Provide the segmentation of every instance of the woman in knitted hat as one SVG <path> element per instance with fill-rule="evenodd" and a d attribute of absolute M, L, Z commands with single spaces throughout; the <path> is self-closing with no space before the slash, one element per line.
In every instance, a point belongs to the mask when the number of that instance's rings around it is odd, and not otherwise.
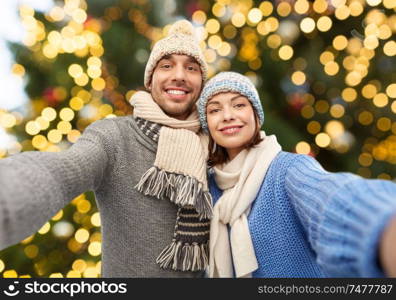
<path fill-rule="evenodd" d="M 214 203 L 210 234 L 209 277 L 367 277 L 396 276 L 396 197 L 396 184 L 383 180 L 368 180 L 350 173 L 331 173 L 324 170 L 316 160 L 309 156 L 284 152 L 274 135 L 266 136 L 265 132 L 260 130 L 264 120 L 264 114 L 256 88 L 247 77 L 233 72 L 223 72 L 209 80 L 205 86 L 198 102 L 201 126 L 210 135 L 209 148 L 209 162 L 210 166 L 209 187 Z"/>

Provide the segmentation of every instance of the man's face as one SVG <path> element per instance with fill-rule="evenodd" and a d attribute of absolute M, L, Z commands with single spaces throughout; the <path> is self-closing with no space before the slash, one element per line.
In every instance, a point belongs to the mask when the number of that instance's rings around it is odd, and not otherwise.
<path fill-rule="evenodd" d="M 154 100 L 168 116 L 181 120 L 185 120 L 193 110 L 196 102 L 200 94 L 202 86 L 202 76 L 200 66 L 195 59 L 189 56 L 172 54 L 163 57 L 158 63 L 154 70 L 150 86 L 151 94 Z"/>

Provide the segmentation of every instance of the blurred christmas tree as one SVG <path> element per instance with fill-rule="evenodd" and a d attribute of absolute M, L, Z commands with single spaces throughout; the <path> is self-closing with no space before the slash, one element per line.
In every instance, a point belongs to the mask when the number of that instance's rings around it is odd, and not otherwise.
<path fill-rule="evenodd" d="M 14 144 L 0 148 L 0 158 L 23 151 L 61 151 L 75 142 L 88 124 L 101 118 L 121 116 L 132 113 L 127 100 L 142 85 L 145 64 L 148 58 L 151 45 L 166 34 L 170 24 L 179 18 L 186 18 L 193 21 L 212 75 L 223 70 L 231 70 L 247 74 L 258 88 L 265 110 L 265 132 L 276 135 L 285 150 L 315 156 L 328 170 L 353 172 L 369 178 L 393 179 L 396 171 L 396 124 L 394 116 L 396 112 L 396 44 L 394 40 L 396 29 L 396 2 L 392 0 L 317 0 L 313 1 L 191 0 L 180 1 L 168 0 L 111 0 L 103 1 L 70 0 L 57 2 L 48 13 L 40 14 L 25 6 L 20 8 L 21 19 L 28 32 L 22 45 L 11 45 L 16 61 L 12 72 L 26 79 L 26 90 L 30 98 L 26 115 L 22 109 L 10 112 L 0 110 L 0 125 L 17 138 Z M 92 193 L 87 193 L 76 198 L 35 234 L 19 244 L 2 251 L 0 255 L 0 272 L 6 277 L 29 275 L 33 277 L 63 276 L 74 277 L 100 277 L 100 219 Z"/>

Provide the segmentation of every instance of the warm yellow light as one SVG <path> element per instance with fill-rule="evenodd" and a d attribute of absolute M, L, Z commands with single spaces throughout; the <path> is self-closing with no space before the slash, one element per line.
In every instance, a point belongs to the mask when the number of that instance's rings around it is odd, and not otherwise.
<path fill-rule="evenodd" d="M 345 111 L 345 109 L 342 105 L 338 104 L 336 104 L 331 106 L 330 111 L 331 116 L 335 118 L 340 118 L 344 115 Z"/>
<path fill-rule="evenodd" d="M 396 83 L 393 83 L 389 85 L 388 86 L 386 89 L 386 93 L 389 97 L 394 98 L 396 98 Z"/>
<path fill-rule="evenodd" d="M 71 123 L 66 121 L 60 121 L 57 126 L 57 128 L 61 133 L 66 135 L 67 134 L 71 131 L 72 127 Z"/>
<path fill-rule="evenodd" d="M 333 61 L 331 61 L 327 63 L 326 64 L 324 68 L 324 69 L 327 75 L 333 76 L 337 74 L 339 70 L 339 67 L 337 63 Z"/>
<path fill-rule="evenodd" d="M 14 270 L 7 270 L 3 272 L 3 278 L 18 278 L 18 273 Z"/>
<path fill-rule="evenodd" d="M 316 0 L 313 4 L 313 8 L 315 12 L 320 14 L 325 12 L 327 9 L 328 5 L 326 0 Z"/>
<path fill-rule="evenodd" d="M 106 83 L 104 79 L 102 78 L 94 78 L 92 81 L 91 86 L 92 84 L 93 89 L 94 89 L 98 91 L 100 91 L 104 89 L 106 85 Z"/>
<path fill-rule="evenodd" d="M 81 228 L 76 231 L 74 236 L 77 242 L 81 243 L 82 244 L 88 241 L 90 235 L 88 230 L 84 228 Z"/>
<path fill-rule="evenodd" d="M 299 71 L 297 71 L 293 73 L 291 77 L 292 82 L 296 85 L 300 85 L 304 84 L 306 80 L 306 76 L 303 72 Z"/>
<path fill-rule="evenodd" d="M 329 145 L 331 141 L 329 135 L 325 133 L 319 133 L 315 138 L 315 143 L 320 147 L 324 148 L 328 146 L 330 146 Z"/>
<path fill-rule="evenodd" d="M 334 59 L 335 58 L 333 53 L 329 51 L 326 51 L 322 53 L 319 58 L 321 63 L 324 65 L 328 63 L 329 62 L 333 61 Z"/>
<path fill-rule="evenodd" d="M 64 121 L 70 121 L 74 118 L 75 114 L 73 110 L 69 108 L 63 108 L 60 112 L 59 117 L 60 115 L 60 118 Z"/>
<path fill-rule="evenodd" d="M 350 14 L 350 10 L 348 6 L 344 5 L 342 5 L 336 9 L 335 14 L 336 18 L 340 20 L 344 20 L 348 18 Z"/>
<path fill-rule="evenodd" d="M 25 75 L 25 68 L 20 64 L 13 64 L 12 69 L 11 67 L 11 71 L 14 75 L 19 76 L 21 77 Z"/>
<path fill-rule="evenodd" d="M 358 160 L 361 166 L 362 165 L 364 167 L 368 167 L 372 164 L 373 160 L 372 156 L 368 153 L 363 153 L 359 156 Z"/>
<path fill-rule="evenodd" d="M 58 213 L 51 218 L 51 220 L 56 221 L 60 220 L 63 216 L 63 212 L 62 208 L 59 212 L 58 210 Z"/>
<path fill-rule="evenodd" d="M 69 75 L 73 77 L 74 78 L 80 77 L 83 73 L 83 70 L 81 66 L 77 64 L 73 64 L 69 66 L 68 71 Z"/>
<path fill-rule="evenodd" d="M 391 106 L 391 108 L 392 112 L 396 114 L 396 100 L 394 101 L 393 102 Z"/>
<path fill-rule="evenodd" d="M 364 111 L 360 113 L 358 117 L 358 121 L 363 125 L 367 125 L 366 126 L 372 123 L 373 121 L 373 116 L 371 112 L 368 111 Z"/>
<path fill-rule="evenodd" d="M 370 99 L 374 97 L 377 93 L 377 89 L 375 85 L 371 84 L 366 84 L 362 89 L 362 94 L 364 98 Z"/>
<path fill-rule="evenodd" d="M 192 21 L 200 25 L 203 25 L 205 22 L 207 18 L 205 12 L 201 10 L 198 10 L 194 12 L 192 16 Z"/>
<path fill-rule="evenodd" d="M 88 75 L 84 73 L 84 74 L 81 75 L 81 76 L 74 78 L 75 83 L 80 86 L 85 86 L 87 83 L 88 85 L 89 79 Z"/>
<path fill-rule="evenodd" d="M 382 0 L 366 0 L 367 4 L 369 4 L 371 6 L 376 6 L 382 2 Z"/>
<path fill-rule="evenodd" d="M 220 28 L 220 23 L 215 19 L 209 19 L 207 22 L 205 27 L 208 33 L 214 34 L 218 32 Z"/>
<path fill-rule="evenodd" d="M 348 41 L 346 37 L 342 35 L 339 35 L 335 37 L 332 44 L 335 49 L 340 51 L 346 48 L 348 44 Z"/>
<path fill-rule="evenodd" d="M 229 24 L 224 27 L 223 32 L 224 37 L 228 39 L 232 39 L 236 36 L 237 32 L 236 28 L 233 26 Z"/>
<path fill-rule="evenodd" d="M 57 114 L 56 110 L 50 107 L 46 107 L 46 109 L 45 107 L 41 113 L 42 116 L 49 121 L 51 121 L 55 119 Z"/>
<path fill-rule="evenodd" d="M 377 128 L 382 131 L 389 131 L 391 129 L 392 123 L 390 119 L 385 117 L 380 117 L 382 118 L 379 118 L 376 124 Z"/>
<path fill-rule="evenodd" d="M 332 27 L 332 20 L 327 16 L 323 16 L 319 18 L 317 22 L 317 27 L 319 31 L 326 32 Z"/>
<path fill-rule="evenodd" d="M 91 256 L 97 256 L 101 254 L 101 243 L 99 242 L 94 242 L 90 243 L 90 244 L 88 248 L 88 251 Z"/>
<path fill-rule="evenodd" d="M 277 7 L 277 12 L 281 17 L 285 17 L 289 15 L 290 14 L 292 9 L 291 5 L 287 2 L 280 2 L 278 6 Z"/>
<path fill-rule="evenodd" d="M 383 93 L 379 93 L 373 98 L 373 102 L 375 106 L 380 107 L 385 107 L 388 103 L 389 101 L 387 95 Z"/>
<path fill-rule="evenodd" d="M 86 12 L 82 9 L 78 8 L 79 9 L 74 10 L 72 14 L 72 17 L 74 21 L 80 24 L 82 24 L 86 21 L 87 17 L 87 16 Z"/>
<path fill-rule="evenodd" d="M 248 20 L 252 23 L 256 24 L 256 23 L 260 22 L 263 16 L 263 15 L 260 9 L 256 8 L 254 8 L 250 10 L 248 14 Z"/>
<path fill-rule="evenodd" d="M 25 127 L 25 130 L 28 134 L 33 136 L 34 135 L 38 134 L 40 131 L 41 130 L 39 124 L 37 122 L 33 121 L 28 121 Z"/>
<path fill-rule="evenodd" d="M 212 8 L 212 10 L 213 14 L 217 17 L 223 17 L 225 15 L 226 11 L 226 10 L 225 6 L 219 3 L 215 3 Z"/>
<path fill-rule="evenodd" d="M 221 48 L 217 49 L 218 54 L 222 56 L 227 56 L 229 55 L 231 51 L 231 47 L 229 43 L 225 42 L 222 42 L 220 47 Z"/>
<path fill-rule="evenodd" d="M 320 100 L 315 103 L 315 108 L 317 112 L 322 113 L 326 113 L 329 109 L 329 103 L 325 100 Z"/>
<path fill-rule="evenodd" d="M 81 273 L 84 272 L 87 267 L 87 266 L 86 262 L 82 259 L 78 259 L 73 262 L 72 267 L 73 270 Z"/>
<path fill-rule="evenodd" d="M 246 20 L 245 15 L 240 12 L 236 12 L 232 17 L 231 20 L 232 24 L 236 27 L 242 27 L 246 22 Z"/>
<path fill-rule="evenodd" d="M 271 14 L 273 11 L 273 6 L 271 2 L 267 1 L 264 1 L 260 4 L 259 9 L 262 11 L 263 15 L 263 16 L 267 16 L 271 15 Z"/>
<path fill-rule="evenodd" d="M 275 49 L 281 45 L 282 41 L 280 36 L 276 34 L 271 34 L 267 39 L 267 45 L 271 48 Z"/>
<path fill-rule="evenodd" d="M 216 49 L 220 48 L 222 41 L 222 39 L 217 35 L 212 35 L 208 40 L 208 44 L 212 49 Z"/>
<path fill-rule="evenodd" d="M 56 6 L 52 8 L 49 14 L 50 17 L 55 21 L 61 21 L 65 17 L 65 13 L 64 10 L 60 7 L 58 6 Z"/>
<path fill-rule="evenodd" d="M 62 139 L 62 135 L 60 131 L 56 129 L 55 129 L 48 131 L 47 137 L 50 142 L 55 144 L 60 142 Z"/>
<path fill-rule="evenodd" d="M 353 16 L 359 16 L 364 10 L 363 6 L 362 5 L 359 1 L 354 1 L 349 5 L 350 13 Z"/>
<path fill-rule="evenodd" d="M 315 121 L 310 121 L 307 126 L 307 131 L 311 134 L 316 134 L 321 131 L 321 126 L 319 122 Z"/>
<path fill-rule="evenodd" d="M 48 145 L 48 142 L 45 136 L 41 135 L 37 135 L 33 137 L 32 142 L 33 147 L 35 147 L 37 149 L 41 150 L 45 149 Z"/>
<path fill-rule="evenodd" d="M 293 55 L 293 49 L 292 47 L 288 45 L 283 45 L 285 46 L 280 47 L 279 52 L 279 57 L 283 60 L 289 60 Z"/>
<path fill-rule="evenodd" d="M 315 113 L 315 112 L 312 106 L 310 105 L 305 105 L 301 110 L 301 112 L 300 112 L 302 116 L 303 117 L 307 119 L 309 119 L 313 117 Z"/>
<path fill-rule="evenodd" d="M 91 217 L 91 221 L 92 225 L 97 226 L 95 227 L 100 227 L 101 225 L 101 221 L 99 212 L 94 213 Z"/>
<path fill-rule="evenodd" d="M 353 71 L 349 73 L 348 73 L 345 79 L 346 84 L 348 84 L 350 86 L 355 86 L 359 84 L 361 82 L 362 78 L 358 71 Z"/>
<path fill-rule="evenodd" d="M 389 9 L 393 9 L 396 8 L 396 2 L 393 0 L 383 0 L 383 4 L 385 8 Z"/>
<path fill-rule="evenodd" d="M 396 42 L 394 41 L 389 41 L 384 45 L 383 50 L 385 54 L 385 55 L 390 56 L 395 56 L 396 54 Z"/>
<path fill-rule="evenodd" d="M 15 126 L 17 121 L 15 116 L 12 114 L 7 113 L 1 114 L 1 109 L 0 111 L 0 126 L 4 127 L 5 128 L 11 128 Z"/>
<path fill-rule="evenodd" d="M 297 0 L 294 5 L 294 10 L 299 14 L 304 14 L 308 11 L 309 7 L 309 2 L 305 0 Z"/>
<path fill-rule="evenodd" d="M 296 153 L 301 154 L 309 154 L 311 152 L 311 148 L 309 144 L 306 142 L 303 141 L 299 142 L 296 146 Z"/>
<path fill-rule="evenodd" d="M 378 47 L 379 43 L 378 38 L 374 35 L 370 35 L 365 38 L 363 43 L 366 48 L 372 50 Z"/>
<path fill-rule="evenodd" d="M 51 227 L 50 223 L 48 222 L 46 222 L 38 231 L 39 234 L 43 235 L 49 232 L 49 231 Z"/>
<path fill-rule="evenodd" d="M 265 20 L 265 25 L 266 29 L 270 32 L 274 32 L 278 29 L 279 25 L 279 20 L 274 17 L 269 17 L 269 18 Z"/>
<path fill-rule="evenodd" d="M 351 88 L 345 88 L 342 92 L 342 98 L 347 102 L 352 102 L 356 99 L 357 95 L 357 93 L 355 89 Z"/>
<path fill-rule="evenodd" d="M 325 126 L 325 130 L 328 135 L 333 138 L 339 137 L 339 136 L 343 134 L 345 130 L 344 127 L 344 126 L 340 121 L 336 120 L 332 120 L 328 122 L 327 123 Z"/>
<path fill-rule="evenodd" d="M 82 109 L 84 105 L 84 103 L 82 99 L 78 97 L 74 97 L 70 100 L 69 104 L 72 109 L 77 111 Z"/>
<path fill-rule="evenodd" d="M 315 22 L 312 18 L 308 17 L 307 17 L 303 19 L 300 24 L 300 28 L 303 32 L 308 33 L 312 32 L 315 28 Z"/>

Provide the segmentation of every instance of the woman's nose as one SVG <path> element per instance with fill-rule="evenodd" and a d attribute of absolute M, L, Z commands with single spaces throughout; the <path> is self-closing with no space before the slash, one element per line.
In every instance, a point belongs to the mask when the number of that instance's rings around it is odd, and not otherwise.
<path fill-rule="evenodd" d="M 226 122 L 227 121 L 234 119 L 234 117 L 233 113 L 231 109 L 227 107 L 224 107 L 223 110 L 223 118 Z"/>

